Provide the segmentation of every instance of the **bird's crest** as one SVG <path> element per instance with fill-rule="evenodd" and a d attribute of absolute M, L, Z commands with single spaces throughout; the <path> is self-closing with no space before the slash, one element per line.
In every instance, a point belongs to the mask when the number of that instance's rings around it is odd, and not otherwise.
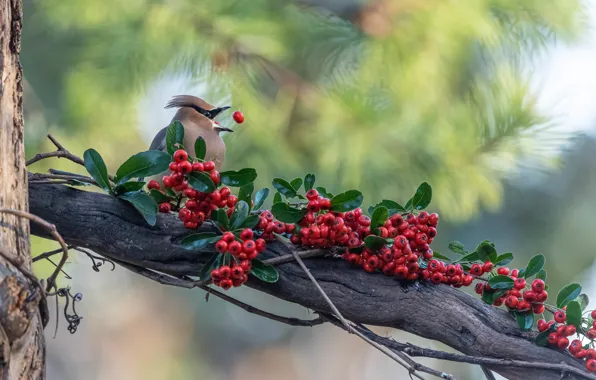
<path fill-rule="evenodd" d="M 193 108 L 198 107 L 204 110 L 211 110 L 215 108 L 214 106 L 208 103 L 202 99 L 191 95 L 176 95 L 166 104 L 165 108 L 174 108 L 189 107 Z"/>

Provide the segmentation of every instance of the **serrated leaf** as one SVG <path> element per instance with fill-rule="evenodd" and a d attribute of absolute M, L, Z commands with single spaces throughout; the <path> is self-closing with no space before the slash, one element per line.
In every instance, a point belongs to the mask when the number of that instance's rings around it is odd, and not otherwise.
<path fill-rule="evenodd" d="M 113 192 L 117 195 L 123 194 L 124 193 L 137 191 L 141 190 L 144 186 L 146 182 L 142 182 L 130 181 L 132 182 L 127 182 L 117 185 L 113 188 Z"/>
<path fill-rule="evenodd" d="M 534 323 L 534 316 L 532 312 L 527 312 L 525 313 L 515 313 L 518 326 L 522 331 L 527 331 L 531 329 Z"/>
<path fill-rule="evenodd" d="M 430 203 L 432 199 L 432 187 L 427 183 L 425 182 L 420 185 L 416 191 L 415 195 L 408 201 L 404 207 L 407 209 L 416 210 L 421 210 L 427 207 Z"/>
<path fill-rule="evenodd" d="M 304 179 L 304 186 L 306 191 L 310 190 L 314 187 L 315 179 L 315 175 L 310 173 L 306 175 Z"/>
<path fill-rule="evenodd" d="M 455 253 L 461 254 L 464 255 L 468 253 L 469 252 L 465 251 L 464 246 L 461 242 L 457 241 L 451 241 L 448 246 L 449 250 Z"/>
<path fill-rule="evenodd" d="M 199 273 L 199 278 L 201 281 L 205 280 L 210 277 L 210 274 L 211 270 L 216 268 L 218 262 L 221 257 L 221 255 L 217 253 L 216 253 L 204 264 Z"/>
<path fill-rule="evenodd" d="M 546 282 L 547 278 L 547 274 L 546 270 L 542 269 L 536 274 L 536 278 L 539 279 L 541 279 Z"/>
<path fill-rule="evenodd" d="M 196 190 L 201 192 L 208 193 L 212 192 L 217 188 L 210 176 L 204 172 L 193 172 L 188 175 L 188 182 L 191 187 Z"/>
<path fill-rule="evenodd" d="M 582 311 L 586 309 L 589 304 L 589 297 L 585 294 L 580 294 L 576 300 L 579 302 L 581 307 Z"/>
<path fill-rule="evenodd" d="M 84 163 L 85 167 L 89 174 L 93 177 L 100 187 L 106 191 L 110 192 L 112 187 L 109 178 L 107 168 L 100 154 L 96 150 L 92 149 L 89 149 L 84 152 Z"/>
<path fill-rule="evenodd" d="M 496 250 L 494 246 L 491 242 L 488 241 L 484 241 L 478 245 L 476 249 L 476 251 L 478 254 L 479 260 L 484 261 L 488 261 L 492 262 L 496 261 L 498 255 Z"/>
<path fill-rule="evenodd" d="M 164 194 L 160 191 L 156 189 L 151 189 L 149 195 L 154 199 L 157 204 L 159 204 L 173 200 L 172 199 L 172 198 Z"/>
<path fill-rule="evenodd" d="M 493 289 L 497 289 L 508 290 L 513 288 L 514 286 L 514 281 L 511 277 L 503 275 L 497 275 L 495 276 L 490 278 L 488 282 L 489 286 Z"/>
<path fill-rule="evenodd" d="M 495 261 L 494 264 L 498 266 L 503 266 L 509 264 L 513 259 L 514 258 L 512 253 L 508 252 L 498 256 Z"/>
<path fill-rule="evenodd" d="M 353 210 L 357 208 L 361 205 L 363 200 L 363 196 L 361 192 L 356 190 L 349 190 L 345 192 L 334 196 L 331 200 L 331 211 L 341 212 L 345 212 Z"/>
<path fill-rule="evenodd" d="M 545 262 L 545 256 L 541 254 L 540 254 L 533 256 L 530 260 L 527 267 L 526 268 L 524 276 L 525 278 L 529 278 L 535 275 L 542 270 Z"/>
<path fill-rule="evenodd" d="M 279 202 L 272 205 L 271 211 L 275 218 L 285 223 L 296 223 L 300 221 L 304 217 L 308 211 L 305 209 L 300 209 L 294 208 L 283 202 Z"/>
<path fill-rule="evenodd" d="M 295 179 L 290 182 L 292 183 L 290 183 L 294 190 L 297 191 L 301 188 L 303 182 L 302 178 L 295 178 Z"/>
<path fill-rule="evenodd" d="M 225 171 L 220 173 L 221 183 L 228 186 L 236 187 L 240 187 L 252 182 L 257 178 L 257 174 L 255 169 L 251 168 L 245 168 L 238 171 Z"/>
<path fill-rule="evenodd" d="M 244 201 L 238 201 L 235 206 L 234 210 L 230 218 L 230 229 L 233 230 L 240 228 L 248 216 L 249 212 L 249 208 L 248 204 Z"/>
<path fill-rule="evenodd" d="M 206 145 L 205 140 L 200 135 L 196 140 L 194 145 L 196 158 L 200 160 L 204 160 L 206 156 Z"/>
<path fill-rule="evenodd" d="M 324 187 L 316 187 L 316 189 L 320 196 L 326 198 L 330 199 L 333 198 L 333 195 L 327 191 Z"/>
<path fill-rule="evenodd" d="M 255 199 L 254 210 L 258 210 L 260 209 L 267 198 L 269 194 L 269 190 L 268 188 L 264 188 L 260 190 L 259 190 L 255 196 Z"/>
<path fill-rule="evenodd" d="M 184 133 L 184 129 L 183 124 L 178 120 L 174 120 L 169 126 L 166 132 L 166 148 L 168 153 L 172 156 L 176 150 L 185 148 L 183 147 Z"/>
<path fill-rule="evenodd" d="M 229 221 L 226 211 L 220 208 L 214 211 L 213 211 L 211 215 L 211 219 L 218 225 L 220 229 L 225 230 L 230 230 Z"/>
<path fill-rule="evenodd" d="M 167 171 L 172 158 L 168 153 L 155 150 L 151 150 L 135 154 L 125 161 L 117 170 L 115 180 L 117 184 L 121 184 L 133 178 L 142 178 L 162 173 Z"/>
<path fill-rule="evenodd" d="M 388 216 L 388 212 L 387 208 L 380 206 L 373 211 L 371 218 L 371 222 L 370 227 L 371 231 L 373 231 L 377 228 L 384 225 L 384 224 L 387 220 Z"/>
<path fill-rule="evenodd" d="M 581 285 L 576 283 L 572 283 L 562 288 L 559 292 L 557 296 L 557 307 L 562 308 L 570 302 L 575 299 L 580 295 L 582 289 Z"/>
<path fill-rule="evenodd" d="M 260 280 L 264 282 L 271 283 L 276 283 L 279 279 L 279 275 L 277 271 L 273 266 L 266 264 L 261 261 L 257 259 L 252 259 L 252 267 L 249 274 L 251 274 Z"/>
<path fill-rule="evenodd" d="M 566 320 L 567 324 L 575 325 L 579 330 L 581 327 L 582 311 L 580 303 L 574 300 L 567 303 L 566 314 Z"/>
<path fill-rule="evenodd" d="M 247 217 L 240 227 L 240 229 L 249 228 L 249 229 L 253 229 L 258 225 L 260 217 L 259 215 L 255 214 L 256 215 L 251 215 Z"/>
<path fill-rule="evenodd" d="M 221 235 L 211 232 L 203 232 L 189 235 L 182 239 L 180 244 L 184 249 L 191 250 L 199 250 L 205 248 L 210 244 L 216 243 L 217 241 L 221 239 Z"/>
<path fill-rule="evenodd" d="M 448 257 L 436 251 L 433 251 L 433 258 L 438 259 L 449 262 L 453 261 Z"/>
<path fill-rule="evenodd" d="M 272 182 L 273 187 L 281 194 L 288 198 L 292 198 L 297 196 L 297 194 L 292 185 L 285 180 L 280 178 L 275 178 Z"/>
<path fill-rule="evenodd" d="M 239 189 L 238 198 L 239 202 L 241 200 L 245 202 L 249 205 L 249 212 L 250 210 L 250 206 L 252 202 L 251 198 L 254 190 L 254 182 L 253 184 L 252 182 L 248 184 L 243 186 Z"/>
<path fill-rule="evenodd" d="M 156 218 L 158 211 L 158 206 L 152 197 L 147 194 L 143 192 L 128 192 L 117 197 L 128 202 L 132 204 L 143 217 L 150 226 L 154 226 L 156 222 Z"/>
<path fill-rule="evenodd" d="M 383 238 L 373 235 L 369 235 L 364 238 L 364 243 L 365 247 L 371 250 L 376 251 L 377 251 L 386 245 L 386 240 Z"/>

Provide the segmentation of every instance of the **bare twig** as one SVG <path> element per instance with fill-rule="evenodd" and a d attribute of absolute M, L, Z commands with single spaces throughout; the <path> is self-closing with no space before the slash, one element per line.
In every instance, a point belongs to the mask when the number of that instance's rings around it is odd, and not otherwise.
<path fill-rule="evenodd" d="M 48 291 L 54 287 L 56 278 L 62 269 L 68 258 L 68 247 L 54 225 L 30 213 L 23 211 L 4 208 L 0 208 L 0 213 L 6 213 L 28 219 L 33 222 L 38 224 L 48 231 L 56 241 L 58 241 L 62 249 L 63 253 L 62 257 L 55 270 L 48 279 L 46 289 Z"/>
<path fill-rule="evenodd" d="M 54 250 L 42 253 L 37 256 L 33 257 L 32 262 L 36 262 L 40 260 L 48 258 L 55 255 L 56 254 L 61 252 L 64 250 L 61 248 L 59 248 Z M 72 250 L 72 246 L 68 246 L 67 248 Z"/>
<path fill-rule="evenodd" d="M 293 254 L 288 254 L 280 256 L 262 261 L 265 263 L 274 266 L 296 261 Z M 324 256 L 329 254 L 329 250 L 317 249 L 312 249 L 314 250 L 297 251 L 298 256 L 303 259 Z"/>
<path fill-rule="evenodd" d="M 38 153 L 31 159 L 26 162 L 26 166 L 28 166 L 43 159 L 52 157 L 65 158 L 71 161 L 80 165 L 84 166 L 84 161 L 79 157 L 74 155 L 67 150 L 50 134 L 46 135 L 57 148 L 57 151 L 45 153 Z"/>

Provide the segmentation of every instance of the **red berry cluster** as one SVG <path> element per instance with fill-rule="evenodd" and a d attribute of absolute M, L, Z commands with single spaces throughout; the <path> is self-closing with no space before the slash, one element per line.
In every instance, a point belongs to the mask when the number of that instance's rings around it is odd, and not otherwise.
<path fill-rule="evenodd" d="M 260 213 L 259 222 L 256 228 L 257 229 L 262 231 L 260 237 L 267 241 L 272 241 L 274 238 L 274 233 L 281 234 L 291 234 L 295 231 L 296 227 L 294 224 L 287 224 L 283 222 L 276 220 L 273 215 L 268 209 Z"/>
<path fill-rule="evenodd" d="M 252 230 L 247 228 L 242 231 L 238 240 L 232 232 L 225 232 L 221 238 L 216 242 L 215 247 L 218 252 L 223 255 L 229 253 L 233 258 L 230 265 L 224 265 L 211 271 L 211 275 L 214 285 L 218 286 L 226 290 L 232 287 L 238 287 L 247 281 L 249 272 L 251 268 L 251 260 L 255 259 L 259 253 L 265 250 L 266 243 L 264 239 L 260 238 L 253 240 L 255 234 Z"/>
<path fill-rule="evenodd" d="M 537 322 L 537 328 L 539 332 L 544 332 L 548 330 L 555 330 L 548 335 L 548 343 L 552 346 L 562 350 L 566 349 L 577 358 L 586 360 L 586 369 L 591 372 L 596 372 L 596 350 L 592 348 L 585 349 L 580 339 L 575 339 L 570 342 L 569 338 L 577 333 L 576 327 L 570 324 L 566 324 L 566 314 L 564 310 L 557 310 L 554 314 L 554 319 L 548 322 L 542 319 Z M 587 331 L 585 335 L 592 340 L 596 339 L 596 321 L 593 321 L 592 327 Z M 591 314 L 592 320 L 596 319 L 596 310 L 592 310 Z"/>
<path fill-rule="evenodd" d="M 393 214 L 378 230 L 378 235 L 383 238 L 394 238 L 393 244 L 389 247 L 385 246 L 376 252 L 366 248 L 361 254 L 353 253 L 348 249 L 343 257 L 351 263 L 361 267 L 368 272 L 379 270 L 388 275 L 407 280 L 428 279 L 437 283 L 448 283 L 454 285 L 471 284 L 470 278 L 465 278 L 462 267 L 458 265 L 446 265 L 436 260 L 431 260 L 433 256 L 433 252 L 429 245 L 438 233 L 436 229 L 439 219 L 438 214 L 429 214 L 423 210 L 419 215 L 409 214 L 405 218 L 400 214 Z M 356 210 L 352 213 L 346 213 L 346 219 L 349 223 L 355 221 L 360 225 L 355 239 L 350 238 L 348 245 L 352 249 L 362 245 L 361 239 L 370 233 L 370 219 Z"/>
<path fill-rule="evenodd" d="M 544 302 L 548 299 L 548 294 L 545 290 L 545 282 L 541 279 L 535 279 L 531 284 L 530 289 L 526 289 L 527 285 L 525 278 L 517 277 L 520 271 L 516 269 L 511 270 L 508 268 L 502 267 L 497 269 L 497 274 L 508 276 L 514 280 L 514 285 L 513 289 L 508 290 L 502 295 L 493 301 L 493 306 L 500 306 L 504 304 L 509 310 L 516 310 L 520 312 L 527 312 L 531 310 L 534 314 L 542 314 L 545 309 Z M 485 292 L 493 293 L 496 291 L 490 287 L 488 283 L 478 283 L 475 289 L 476 293 L 481 295 Z M 475 266 L 483 267 L 478 264 L 474 264 L 469 271 L 476 275 L 482 274 L 485 268 L 479 269 Z"/>

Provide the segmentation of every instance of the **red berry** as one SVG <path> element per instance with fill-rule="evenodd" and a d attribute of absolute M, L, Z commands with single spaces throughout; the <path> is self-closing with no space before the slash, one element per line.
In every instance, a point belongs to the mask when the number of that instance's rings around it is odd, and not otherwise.
<path fill-rule="evenodd" d="M 596 350 L 592 348 L 586 350 L 586 358 L 589 359 L 595 359 L 596 361 Z"/>
<path fill-rule="evenodd" d="M 233 233 L 231 232 L 225 232 L 222 237 L 222 241 L 223 240 L 228 243 L 230 243 L 234 241 L 235 239 L 235 237 Z"/>
<path fill-rule="evenodd" d="M 179 163 L 185 161 L 187 161 L 188 157 L 188 155 L 186 151 L 182 149 L 178 149 L 180 150 L 175 151 L 173 156 L 175 161 Z"/>
<path fill-rule="evenodd" d="M 525 300 L 531 303 L 535 301 L 536 301 L 536 295 L 533 291 L 529 290 L 525 291 L 523 294 L 524 301 Z"/>
<path fill-rule="evenodd" d="M 470 273 L 474 275 L 479 276 L 483 274 L 483 266 L 479 264 L 473 264 L 470 269 Z"/>
<path fill-rule="evenodd" d="M 370 226 L 371 221 L 369 217 L 364 215 L 361 215 L 358 219 L 358 223 L 362 226 L 366 227 Z"/>
<path fill-rule="evenodd" d="M 519 272 L 519 270 L 517 269 L 513 269 L 510 274 L 511 277 L 516 278 L 518 276 Z"/>
<path fill-rule="evenodd" d="M 557 323 L 561 323 L 565 322 L 566 318 L 566 315 L 564 311 L 556 311 L 554 314 L 554 319 Z"/>
<path fill-rule="evenodd" d="M 316 200 L 317 200 L 319 195 L 317 190 L 313 189 L 311 189 L 306 192 L 306 197 L 309 201 Z"/>
<path fill-rule="evenodd" d="M 254 234 L 252 230 L 248 228 L 246 228 L 241 232 L 240 237 L 243 241 L 249 240 L 253 238 Z"/>
<path fill-rule="evenodd" d="M 568 338 L 564 337 L 560 337 L 557 342 L 557 347 L 560 349 L 564 349 L 568 347 L 569 343 L 569 342 Z"/>
<path fill-rule="evenodd" d="M 227 242 L 223 240 L 219 240 L 215 245 L 216 250 L 220 253 L 224 253 L 226 252 L 228 248 L 228 244 Z"/>
<path fill-rule="evenodd" d="M 169 170 L 173 172 L 177 172 L 178 170 L 178 163 L 176 162 L 171 162 L 169 165 Z"/>
<path fill-rule="evenodd" d="M 594 359 L 590 359 L 586 361 L 586 367 L 589 372 L 596 372 L 596 360 Z"/>
<path fill-rule="evenodd" d="M 564 334 L 566 336 L 571 336 L 575 334 L 576 332 L 576 327 L 573 325 L 569 325 L 567 326 L 566 326 Z"/>
<path fill-rule="evenodd" d="M 516 278 L 514 281 L 514 288 L 520 290 L 524 289 L 526 285 L 526 282 L 524 278 Z"/>
<path fill-rule="evenodd" d="M 316 200 L 310 200 L 307 206 L 308 211 L 313 212 L 318 212 L 320 208 L 319 202 Z"/>
<path fill-rule="evenodd" d="M 430 279 L 433 284 L 440 284 L 443 280 L 443 276 L 441 273 L 437 272 L 436 272 L 431 275 Z"/>
<path fill-rule="evenodd" d="M 159 212 L 162 213 L 169 213 L 171 210 L 171 205 L 169 202 L 166 202 L 159 204 Z"/>
<path fill-rule="evenodd" d="M 246 252 L 249 251 L 256 250 L 256 243 L 252 240 L 247 240 L 243 243 L 242 248 L 242 250 Z"/>
<path fill-rule="evenodd" d="M 232 271 L 231 274 L 233 278 L 240 279 L 242 278 L 244 274 L 244 270 L 243 269 L 240 265 L 236 265 L 230 270 Z"/>
<path fill-rule="evenodd" d="M 192 170 L 194 171 L 203 172 L 205 170 L 204 167 L 203 163 L 199 162 L 194 162 L 192 165 Z"/>
<path fill-rule="evenodd" d="M 221 279 L 221 278 L 220 274 L 219 269 L 216 268 L 211 271 L 211 278 L 214 279 Z"/>
<path fill-rule="evenodd" d="M 586 335 L 589 339 L 594 340 L 596 339 L 596 328 L 590 328 L 586 333 Z"/>
<path fill-rule="evenodd" d="M 481 283 L 476 283 L 475 288 L 475 292 L 481 296 L 484 290 L 484 285 Z"/>
<path fill-rule="evenodd" d="M 595 320 L 596 320 L 596 310 L 593 310 L 591 313 L 591 318 Z"/>
<path fill-rule="evenodd" d="M 536 314 L 542 314 L 544 312 L 545 308 L 544 304 L 534 304 L 533 307 L 533 313 Z"/>
<path fill-rule="evenodd" d="M 541 279 L 535 279 L 532 283 L 531 288 L 532 286 L 532 290 L 536 293 L 540 293 L 543 292 L 545 288 L 545 284 L 543 280 Z"/>
<path fill-rule="evenodd" d="M 518 303 L 518 298 L 514 296 L 508 296 L 505 300 L 505 306 L 511 309 L 515 309 L 517 307 Z"/>
<path fill-rule="evenodd" d="M 501 267 L 497 269 L 497 274 L 502 275 L 508 275 L 510 271 L 509 268 Z"/>
<path fill-rule="evenodd" d="M 547 338 L 549 344 L 554 345 L 556 345 L 558 341 L 559 337 L 556 333 L 552 332 L 554 333 L 550 333 Z"/>
<path fill-rule="evenodd" d="M 528 302 L 524 300 L 520 300 L 522 301 L 518 301 L 517 310 L 520 311 L 526 311 L 530 309 L 531 308 L 531 304 Z"/>
<path fill-rule="evenodd" d="M 234 120 L 236 123 L 240 124 L 244 122 L 244 116 L 242 112 L 240 111 L 235 111 L 232 116 Z"/>
<path fill-rule="evenodd" d="M 198 227 L 199 226 L 197 222 L 190 221 L 186 221 L 185 223 L 184 221 L 184 227 L 188 229 L 194 229 Z"/>
<path fill-rule="evenodd" d="M 219 185 L 220 181 L 220 174 L 218 171 L 214 170 L 210 172 L 209 175 L 211 179 L 215 185 Z"/>
<path fill-rule="evenodd" d="M 225 290 L 226 290 L 230 289 L 233 285 L 233 281 L 230 279 L 223 279 L 225 280 L 221 280 L 220 285 L 221 288 Z"/>
<path fill-rule="evenodd" d="M 537 323 L 537 328 L 539 332 L 543 332 L 547 330 L 548 328 L 548 323 L 543 319 L 539 319 Z"/>
<path fill-rule="evenodd" d="M 234 195 L 230 195 L 227 199 L 227 205 L 229 208 L 233 208 L 236 204 L 238 202 L 238 198 Z"/>
<path fill-rule="evenodd" d="M 147 185 L 147 186 L 149 190 L 154 189 L 160 189 L 160 187 L 159 183 L 155 180 L 150 180 Z"/>
<path fill-rule="evenodd" d="M 242 244 L 237 241 L 233 241 L 228 244 L 228 250 L 232 255 L 236 255 L 242 252 Z"/>
<path fill-rule="evenodd" d="M 167 188 L 171 188 L 172 186 L 172 181 L 170 176 L 164 176 L 162 179 L 162 181 L 165 187 Z"/>
<path fill-rule="evenodd" d="M 215 163 L 212 161 L 208 161 L 203 163 L 204 171 L 211 171 L 215 169 Z"/>
<path fill-rule="evenodd" d="M 484 273 L 486 273 L 491 272 L 494 266 L 490 261 L 488 261 L 483 264 L 483 269 Z"/>
<path fill-rule="evenodd" d="M 178 215 L 179 219 L 184 222 L 187 221 L 189 221 L 192 215 L 192 211 L 187 208 L 183 208 L 179 211 Z"/>
<path fill-rule="evenodd" d="M 470 275 L 465 275 L 462 280 L 463 287 L 464 286 L 470 286 L 472 283 L 474 278 Z"/>
<path fill-rule="evenodd" d="M 192 165 L 191 163 L 187 161 L 184 161 L 178 164 L 178 172 L 182 174 L 188 174 L 192 172 Z"/>
<path fill-rule="evenodd" d="M 231 274 L 231 270 L 229 266 L 221 266 L 219 269 L 220 278 L 224 279 L 229 278 Z"/>

